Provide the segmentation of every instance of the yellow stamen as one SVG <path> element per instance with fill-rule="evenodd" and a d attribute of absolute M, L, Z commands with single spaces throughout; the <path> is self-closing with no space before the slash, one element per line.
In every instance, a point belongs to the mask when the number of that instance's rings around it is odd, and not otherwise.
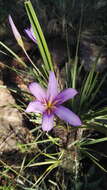
<path fill-rule="evenodd" d="M 44 105 L 46 108 L 47 113 L 50 115 L 53 110 L 54 108 L 55 110 L 56 105 L 55 107 L 55 103 L 49 100 L 48 101 L 44 100 Z"/>
<path fill-rule="evenodd" d="M 50 101 L 47 102 L 47 107 L 50 108 L 52 107 L 52 102 Z"/>

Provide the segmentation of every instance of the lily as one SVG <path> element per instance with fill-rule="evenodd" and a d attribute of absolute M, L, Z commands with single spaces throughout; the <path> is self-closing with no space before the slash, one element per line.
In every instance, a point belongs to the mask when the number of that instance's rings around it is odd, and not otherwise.
<path fill-rule="evenodd" d="M 48 86 L 47 90 L 41 87 L 38 83 L 34 82 L 29 85 L 29 89 L 32 95 L 35 96 L 36 100 L 29 103 L 28 108 L 27 106 L 26 112 L 29 112 L 40 113 L 43 115 L 42 118 L 42 127 L 43 131 L 50 131 L 54 126 L 54 115 L 58 116 L 61 120 L 63 120 L 73 126 L 81 126 L 82 124 L 80 118 L 74 113 L 70 110 L 64 106 L 61 105 L 61 104 L 70 99 L 74 97 L 77 93 L 77 92 L 75 89 L 71 88 L 66 89 L 60 92 L 58 92 L 58 85 L 54 72 L 50 71 L 49 78 Z"/>

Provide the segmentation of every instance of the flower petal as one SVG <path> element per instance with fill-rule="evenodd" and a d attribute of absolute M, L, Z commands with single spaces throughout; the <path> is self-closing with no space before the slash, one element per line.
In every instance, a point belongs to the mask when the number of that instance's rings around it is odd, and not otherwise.
<path fill-rule="evenodd" d="M 42 127 L 43 131 L 47 131 L 48 132 L 49 131 L 53 128 L 54 124 L 54 115 L 50 114 L 52 115 L 46 115 L 48 114 L 44 113 L 42 123 Z"/>
<path fill-rule="evenodd" d="M 23 48 L 24 48 L 24 46 L 21 36 L 16 27 L 13 21 L 11 16 L 9 14 L 9 18 L 8 16 L 9 20 L 9 22 L 11 26 L 13 33 L 17 41 L 17 42 L 19 45 L 20 46 Z"/>
<path fill-rule="evenodd" d="M 67 88 L 69 89 L 66 89 L 58 94 L 55 100 L 58 101 L 59 104 L 61 104 L 66 101 L 74 97 L 77 93 L 77 91 L 76 90 L 72 88 Z"/>
<path fill-rule="evenodd" d="M 39 101 L 44 101 L 42 100 L 46 98 L 46 94 L 45 89 L 41 87 L 38 83 L 34 82 L 29 85 L 29 89 L 31 92 Z"/>
<path fill-rule="evenodd" d="M 37 101 L 32 101 L 34 102 L 30 102 L 26 110 L 24 111 L 26 112 L 30 112 L 39 113 L 43 113 L 45 110 L 45 108 L 42 103 L 41 105 L 41 102 Z"/>
<path fill-rule="evenodd" d="M 51 98 L 49 99 L 51 100 L 56 97 L 56 96 L 58 93 L 58 85 L 54 72 L 51 71 L 49 75 L 49 80 L 47 92 L 47 98 Z"/>
<path fill-rule="evenodd" d="M 74 113 L 67 108 L 63 106 L 58 106 L 60 107 L 57 107 L 54 113 L 61 119 L 65 121 L 74 126 L 81 126 L 82 124 L 80 118 Z"/>
<path fill-rule="evenodd" d="M 33 31 L 32 27 L 29 29 L 25 29 L 25 31 L 28 36 L 33 42 L 37 43 L 37 41 Z"/>

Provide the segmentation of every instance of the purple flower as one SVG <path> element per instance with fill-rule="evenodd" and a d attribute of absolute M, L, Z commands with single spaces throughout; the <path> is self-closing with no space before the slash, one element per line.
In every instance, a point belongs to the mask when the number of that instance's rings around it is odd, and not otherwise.
<path fill-rule="evenodd" d="M 11 26 L 13 33 L 17 41 L 17 42 L 19 45 L 20 46 L 23 48 L 24 48 L 24 46 L 21 36 L 16 27 L 12 19 L 11 15 L 9 15 L 8 20 L 9 18 L 9 22 Z"/>
<path fill-rule="evenodd" d="M 37 41 L 32 28 L 31 26 L 30 29 L 25 29 L 25 31 L 28 36 L 33 42 L 37 43 Z"/>
<path fill-rule="evenodd" d="M 42 125 L 43 132 L 44 131 L 49 131 L 53 128 L 54 124 L 54 115 L 57 115 L 60 119 L 65 121 L 74 126 L 78 126 L 82 125 L 81 122 L 81 121 L 78 116 L 67 108 L 61 105 L 61 104 L 70 99 L 74 97 L 77 93 L 77 92 L 75 89 L 71 88 L 66 89 L 63 91 L 59 93 L 58 90 L 57 85 L 57 81 L 55 77 L 54 72 L 50 72 L 49 79 L 49 81 L 47 91 L 43 88 L 37 83 L 35 82 L 30 84 L 29 89 L 32 94 L 36 97 L 36 100 L 30 103 L 29 104 L 26 110 L 26 112 L 30 112 L 39 113 L 43 114 Z"/>

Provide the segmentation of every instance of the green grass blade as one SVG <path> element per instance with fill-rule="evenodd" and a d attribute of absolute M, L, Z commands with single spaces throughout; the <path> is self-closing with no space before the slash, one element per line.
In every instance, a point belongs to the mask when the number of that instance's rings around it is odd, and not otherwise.
<path fill-rule="evenodd" d="M 94 79 L 94 72 L 92 71 L 90 71 L 88 75 L 89 76 L 86 76 L 85 80 L 83 82 L 81 90 L 80 101 L 80 108 L 84 102 L 88 99 L 92 91 L 92 90 L 95 86 L 97 78 L 97 74 Z"/>
<path fill-rule="evenodd" d="M 42 57 L 45 65 L 46 70 L 48 73 L 51 69 L 53 72 L 53 69 L 54 71 L 53 66 L 49 50 L 48 51 L 48 47 L 44 36 L 40 25 L 37 17 L 32 5 L 30 1 L 25 1 L 25 6 L 30 22 L 34 32 L 35 38 L 36 36 L 38 46 Z"/>
<path fill-rule="evenodd" d="M 95 139 L 94 139 L 87 141 L 86 141 L 84 145 L 90 145 L 100 143 L 106 141 L 107 141 L 107 137 L 103 137 L 105 138 Z"/>
<path fill-rule="evenodd" d="M 0 45 L 4 47 L 10 54 L 18 60 L 20 64 L 21 64 L 25 67 L 28 67 L 26 65 L 16 53 L 15 53 L 3 43 L 0 41 Z"/>
<path fill-rule="evenodd" d="M 93 160 L 91 161 L 96 165 L 102 170 L 107 173 L 107 171 L 102 165 L 98 163 L 99 160 L 91 154 L 89 152 L 85 151 L 86 155 L 91 159 L 89 160 Z M 98 161 L 97 162 L 97 160 L 98 160 Z"/>
<path fill-rule="evenodd" d="M 105 80 L 107 76 L 106 74 L 102 79 L 98 86 L 93 94 L 92 98 L 91 98 L 89 103 L 91 104 L 91 103 L 94 99 L 98 92 Z"/>

